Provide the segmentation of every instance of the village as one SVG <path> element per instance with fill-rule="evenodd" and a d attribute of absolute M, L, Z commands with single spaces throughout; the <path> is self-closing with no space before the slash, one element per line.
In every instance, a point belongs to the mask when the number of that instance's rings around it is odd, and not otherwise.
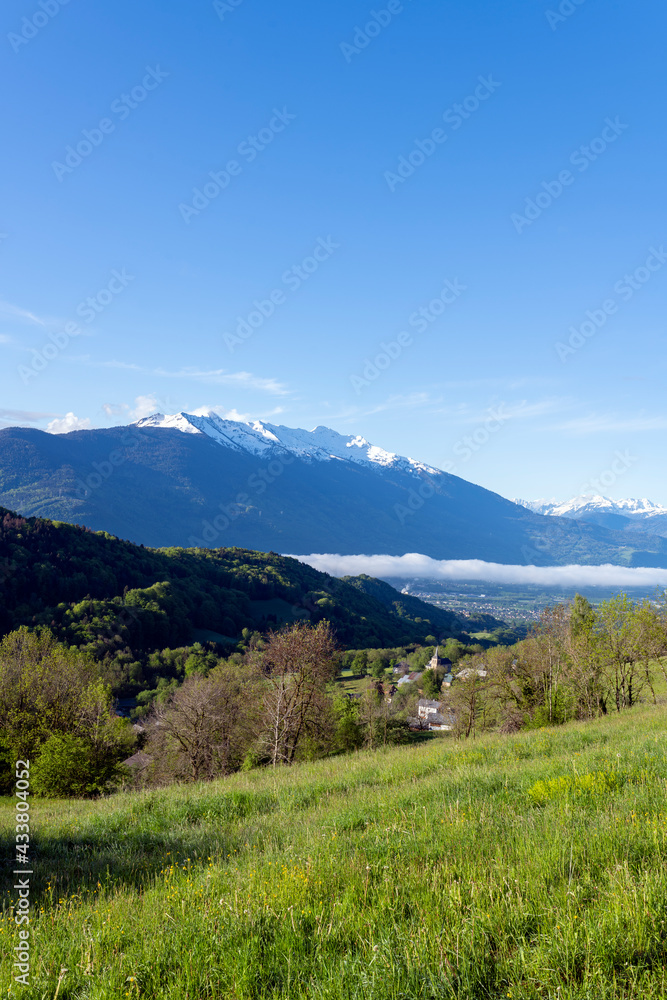
<path fill-rule="evenodd" d="M 401 662 L 392 668 L 392 679 L 388 685 L 381 680 L 370 681 L 370 686 L 387 705 L 391 705 L 397 695 L 409 685 L 414 685 L 420 695 L 416 703 L 416 715 L 408 715 L 406 722 L 409 729 L 413 732 L 450 732 L 455 728 L 456 716 L 452 707 L 448 705 L 447 693 L 457 681 L 467 679 L 473 670 L 481 677 L 487 677 L 487 671 L 480 667 L 476 668 L 467 667 L 457 670 L 451 659 L 440 655 L 439 647 L 436 647 L 435 653 L 422 670 L 412 670 L 406 661 Z M 429 670 L 439 684 L 440 697 L 431 698 L 424 696 L 422 685 L 425 675 Z M 349 692 L 345 693 L 351 700 L 361 700 L 364 696 L 362 691 Z"/>

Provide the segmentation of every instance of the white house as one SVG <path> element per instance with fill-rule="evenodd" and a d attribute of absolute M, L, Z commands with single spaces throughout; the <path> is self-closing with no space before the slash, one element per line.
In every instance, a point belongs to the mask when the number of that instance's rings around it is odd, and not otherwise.
<path fill-rule="evenodd" d="M 421 723 L 431 730 L 447 731 L 451 730 L 453 724 L 453 720 L 449 714 L 443 715 L 443 706 L 441 702 L 425 699 L 420 699 L 418 703 L 418 717 Z"/>

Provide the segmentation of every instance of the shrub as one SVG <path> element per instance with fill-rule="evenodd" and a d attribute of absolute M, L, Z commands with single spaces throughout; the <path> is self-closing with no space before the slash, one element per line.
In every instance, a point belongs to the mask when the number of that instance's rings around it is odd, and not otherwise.
<path fill-rule="evenodd" d="M 69 797 L 88 797 L 111 790 L 121 782 L 124 772 L 119 761 L 112 756 L 100 759 L 95 753 L 93 747 L 84 739 L 67 733 L 50 735 L 41 748 L 32 771 L 33 791 L 39 795 L 58 798 Z"/>

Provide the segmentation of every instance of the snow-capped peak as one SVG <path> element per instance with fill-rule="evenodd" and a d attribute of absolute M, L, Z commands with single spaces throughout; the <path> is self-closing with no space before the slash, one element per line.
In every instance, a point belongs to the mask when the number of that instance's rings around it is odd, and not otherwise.
<path fill-rule="evenodd" d="M 156 414 L 138 421 L 136 426 L 179 430 L 185 433 L 204 433 L 222 446 L 258 456 L 268 455 L 273 452 L 286 452 L 308 461 L 321 461 L 342 460 L 365 466 L 391 468 L 414 473 L 438 474 L 439 470 L 415 460 L 396 455 L 370 443 L 361 436 L 346 436 L 321 425 L 310 431 L 269 424 L 259 420 L 245 421 L 222 418 L 212 411 L 205 415 L 196 415 L 183 412 L 175 415 Z"/>
<path fill-rule="evenodd" d="M 642 519 L 658 515 L 667 514 L 667 507 L 653 502 L 645 498 L 639 499 L 629 499 L 614 500 L 603 496 L 590 494 L 577 496 L 567 501 L 560 501 L 555 499 L 545 500 L 526 501 L 519 499 L 512 501 L 539 514 L 562 517 L 580 517 L 586 514 L 599 513 L 619 514 L 628 518 Z"/>

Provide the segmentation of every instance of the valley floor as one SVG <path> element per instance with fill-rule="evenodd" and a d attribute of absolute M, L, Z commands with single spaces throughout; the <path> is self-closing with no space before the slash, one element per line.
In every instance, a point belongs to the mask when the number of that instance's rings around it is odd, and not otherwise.
<path fill-rule="evenodd" d="M 127 997 L 256 1000 L 391 1000 L 424 998 L 594 1000 L 667 998 L 667 707 L 663 704 L 590 723 L 461 743 L 443 737 L 418 746 L 343 757 L 279 771 L 255 771 L 212 784 L 119 795 L 96 803 L 31 800 L 34 844 L 30 986 L 14 983 L 11 950 L 14 944 L 12 860 L 4 863 L 0 989 L 4 997 L 104 1000 Z M 3 857 L 10 858 L 14 839 L 13 800 L 0 801 Z"/>

